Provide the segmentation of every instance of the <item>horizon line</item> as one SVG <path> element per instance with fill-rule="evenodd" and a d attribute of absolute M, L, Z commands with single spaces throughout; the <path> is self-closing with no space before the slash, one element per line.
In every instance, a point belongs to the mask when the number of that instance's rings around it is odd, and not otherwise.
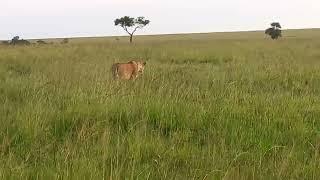
<path fill-rule="evenodd" d="M 204 34 L 223 33 L 235 33 L 240 32 L 238 33 L 245 32 L 257 32 L 266 31 L 263 29 L 259 29 L 255 30 L 248 30 L 222 31 L 203 32 L 190 32 L 172 33 L 168 33 L 150 34 L 138 34 L 133 36 L 154 36 L 179 35 L 198 34 Z M 22 39 L 27 40 L 44 40 L 59 39 L 63 39 L 67 38 L 69 39 L 88 38 L 99 38 L 118 37 L 126 37 L 129 35 L 93 35 L 91 36 L 67 36 L 55 37 L 37 38 L 25 38 L 27 39 L 22 38 Z M 320 29 L 320 28 L 316 27 L 318 28 L 296 28 L 282 29 L 282 31 L 291 30 L 313 30 Z M 0 41 L 10 41 L 10 39 L 4 40 L 5 39 L 0 39 Z"/>

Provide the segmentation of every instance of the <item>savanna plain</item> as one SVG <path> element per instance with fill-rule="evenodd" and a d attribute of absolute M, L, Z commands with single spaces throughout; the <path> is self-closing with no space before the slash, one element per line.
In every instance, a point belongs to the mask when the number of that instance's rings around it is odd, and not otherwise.
<path fill-rule="evenodd" d="M 70 39 L 69 44 L 61 44 L 56 40 L 47 45 L 11 46 L 0 45 L 0 179 L 320 179 L 320 30 L 310 29 L 308 30 L 285 30 L 280 40 L 272 40 L 264 36 L 264 32 L 248 32 L 143 36 L 135 36 L 133 44 L 128 44 L 128 37 L 84 38 Z M 115 62 L 126 62 L 133 59 L 143 59 L 147 61 L 144 74 L 134 81 L 113 81 L 110 66 Z"/>

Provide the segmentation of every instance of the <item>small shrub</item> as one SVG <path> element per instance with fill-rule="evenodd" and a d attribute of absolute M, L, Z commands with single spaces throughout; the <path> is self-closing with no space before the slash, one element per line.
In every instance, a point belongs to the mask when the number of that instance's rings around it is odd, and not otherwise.
<path fill-rule="evenodd" d="M 65 44 L 69 43 L 69 39 L 68 38 L 64 38 L 61 43 L 61 44 Z"/>

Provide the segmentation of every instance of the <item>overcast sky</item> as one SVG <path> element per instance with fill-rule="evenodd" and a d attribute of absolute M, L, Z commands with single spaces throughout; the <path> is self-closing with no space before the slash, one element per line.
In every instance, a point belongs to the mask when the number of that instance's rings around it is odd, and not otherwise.
<path fill-rule="evenodd" d="M 258 30 L 265 29 L 273 21 L 279 21 L 284 28 L 320 28 L 320 0 L 210 0 L 0 0 L 0 39 L 11 39 L 14 35 L 18 35 L 23 38 L 36 38 L 90 36 L 126 35 L 120 27 L 115 27 L 113 23 L 114 19 L 125 15 L 132 16 L 144 16 L 151 21 L 151 24 L 143 30 L 139 31 L 138 34 L 152 34 L 175 33 L 200 32 L 235 31 Z"/>

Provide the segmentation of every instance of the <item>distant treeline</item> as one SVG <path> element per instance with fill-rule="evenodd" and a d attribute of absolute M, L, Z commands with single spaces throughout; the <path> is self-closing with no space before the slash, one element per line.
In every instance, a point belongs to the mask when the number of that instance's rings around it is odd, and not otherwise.
<path fill-rule="evenodd" d="M 36 41 L 36 43 L 32 43 L 29 41 L 24 39 L 20 39 L 20 37 L 18 36 L 13 37 L 10 41 L 2 41 L 2 44 L 5 45 L 26 45 L 37 44 L 42 45 L 49 44 L 53 44 L 53 42 L 51 42 L 49 43 L 43 40 L 40 40 L 42 39 Z M 69 39 L 68 38 L 64 38 L 60 43 L 62 44 L 66 44 L 69 43 Z"/>
<path fill-rule="evenodd" d="M 131 44 L 133 40 L 133 36 L 137 29 L 140 29 L 144 27 L 150 23 L 151 22 L 143 17 L 133 18 L 132 18 L 128 16 L 123 17 L 115 20 L 114 22 L 116 26 L 121 26 L 130 36 L 130 42 Z M 265 34 L 271 37 L 271 39 L 275 40 L 281 37 L 282 37 L 282 27 L 279 22 L 274 22 L 270 24 L 272 26 L 265 30 Z M 14 36 L 11 41 L 3 41 L 2 44 L 7 45 L 22 45 L 39 44 L 37 45 L 53 44 L 53 42 L 48 43 L 43 40 L 37 40 L 36 43 L 32 43 L 27 40 L 22 39 L 21 40 L 19 36 Z M 59 43 L 64 44 L 70 43 L 68 38 L 65 38 Z M 127 31 L 129 30 L 127 29 L 131 27 L 135 27 L 133 31 L 131 32 Z M 120 40 L 117 37 L 116 40 Z"/>

